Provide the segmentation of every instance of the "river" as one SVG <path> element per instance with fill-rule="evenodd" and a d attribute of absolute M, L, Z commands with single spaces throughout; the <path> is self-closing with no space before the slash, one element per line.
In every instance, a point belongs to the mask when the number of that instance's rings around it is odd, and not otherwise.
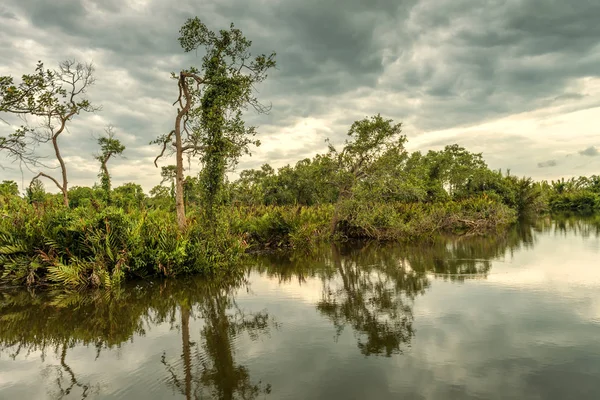
<path fill-rule="evenodd" d="M 319 399 L 600 399 L 600 224 L 597 219 L 540 219 L 534 224 L 521 224 L 501 234 L 484 237 L 439 238 L 432 242 L 412 245 L 360 243 L 321 246 L 311 254 L 259 255 L 237 274 L 209 282 L 196 277 L 167 281 L 136 282 L 114 291 L 51 292 L 39 290 L 0 290 L 0 399 Z"/>

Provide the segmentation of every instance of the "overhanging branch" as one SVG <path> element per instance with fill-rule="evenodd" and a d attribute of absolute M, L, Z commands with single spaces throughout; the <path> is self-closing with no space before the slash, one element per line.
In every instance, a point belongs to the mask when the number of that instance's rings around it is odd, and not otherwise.
<path fill-rule="evenodd" d="M 162 144 L 163 144 L 162 150 L 161 150 L 160 154 L 156 157 L 154 161 L 155 167 L 159 168 L 157 163 L 160 158 L 164 155 L 164 153 L 166 150 L 167 145 L 170 140 L 172 136 L 175 132 L 173 129 L 164 139 Z"/>
<path fill-rule="evenodd" d="M 42 172 L 39 172 L 31 181 L 29 187 L 31 188 L 34 181 L 40 177 L 41 176 L 42 176 L 50 180 L 55 183 L 56 187 L 57 186 L 61 192 L 64 192 L 63 188 L 56 179 Z"/>

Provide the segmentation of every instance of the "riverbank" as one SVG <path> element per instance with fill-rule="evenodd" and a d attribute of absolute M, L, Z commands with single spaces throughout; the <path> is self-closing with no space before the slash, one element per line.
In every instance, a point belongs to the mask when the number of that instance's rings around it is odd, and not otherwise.
<path fill-rule="evenodd" d="M 71 209 L 49 204 L 36 205 L 17 200 L 4 205 L 4 212 L 0 224 L 0 283 L 13 285 L 78 287 L 89 286 L 110 288 L 130 279 L 158 276 L 168 277 L 197 273 L 209 275 L 219 274 L 240 264 L 246 253 L 280 249 L 307 251 L 320 242 L 359 239 L 382 241 L 414 241 L 429 238 L 441 233 L 449 233 L 457 235 L 491 233 L 516 222 L 517 212 L 485 195 L 464 200 L 433 203 L 364 203 L 350 201 L 318 206 L 244 206 L 223 208 L 216 226 L 206 226 L 198 209 L 188 211 L 189 224 L 184 232 L 178 230 L 174 214 L 164 209 L 128 209 L 109 207 L 79 207 Z"/>

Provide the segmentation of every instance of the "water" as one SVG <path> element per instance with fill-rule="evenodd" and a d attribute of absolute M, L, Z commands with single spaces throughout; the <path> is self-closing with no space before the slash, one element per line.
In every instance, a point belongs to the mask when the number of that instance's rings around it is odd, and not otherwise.
<path fill-rule="evenodd" d="M 523 225 L 492 238 L 465 238 L 418 245 L 368 245 L 326 246 L 310 256 L 260 256 L 241 275 L 210 283 L 194 278 L 176 281 L 139 283 L 112 294 L 99 292 L 53 293 L 3 290 L 0 294 L 0 399 L 88 398 L 93 399 L 398 399 L 600 399 L 600 223 L 583 220 L 539 221 L 533 226 Z"/>

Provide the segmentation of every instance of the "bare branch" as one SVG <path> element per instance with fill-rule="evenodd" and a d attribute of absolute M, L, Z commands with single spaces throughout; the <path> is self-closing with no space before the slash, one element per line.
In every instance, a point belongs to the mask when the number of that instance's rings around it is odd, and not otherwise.
<path fill-rule="evenodd" d="M 40 177 L 41 176 L 42 176 L 50 180 L 55 183 L 55 184 L 63 193 L 63 188 L 56 179 L 42 172 L 39 172 L 31 181 L 29 187 L 31 188 L 34 181 Z"/>
<path fill-rule="evenodd" d="M 171 139 L 172 136 L 175 132 L 173 129 L 164 139 L 162 142 L 163 146 L 161 151 L 159 155 L 155 158 L 154 163 L 156 168 L 157 167 L 158 169 L 158 165 L 157 163 L 159 159 L 163 156 L 166 149 L 168 143 Z"/>
<path fill-rule="evenodd" d="M 206 150 L 206 146 L 201 146 L 192 144 L 181 147 L 183 152 L 193 150 L 197 152 L 205 151 Z"/>

